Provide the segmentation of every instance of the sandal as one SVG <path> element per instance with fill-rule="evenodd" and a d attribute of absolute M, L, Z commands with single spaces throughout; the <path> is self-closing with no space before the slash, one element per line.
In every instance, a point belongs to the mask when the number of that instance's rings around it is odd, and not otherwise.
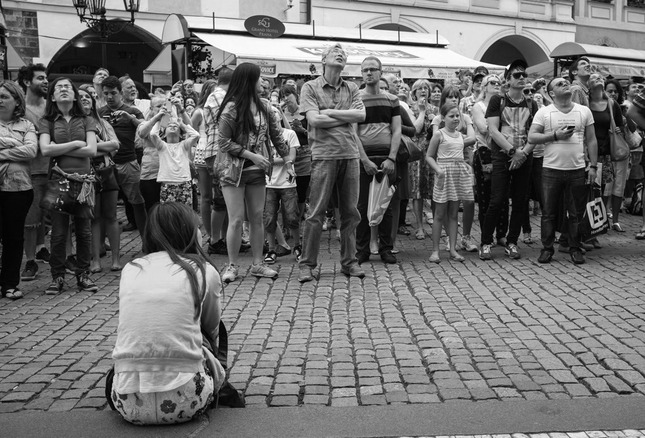
<path fill-rule="evenodd" d="M 645 240 L 645 230 L 641 230 L 637 233 L 636 234 L 635 239 L 638 240 Z"/>
<path fill-rule="evenodd" d="M 7 298 L 11 300 L 15 300 L 20 299 L 24 297 L 22 292 L 16 287 L 16 288 L 7 289 L 4 293 L 3 295 Z"/>
<path fill-rule="evenodd" d="M 423 229 L 421 228 L 417 230 L 415 234 L 416 239 L 420 240 L 424 240 L 425 238 L 425 233 Z"/>
<path fill-rule="evenodd" d="M 429 260 L 430 262 L 439 264 L 441 261 L 440 256 L 438 255 L 431 255 L 429 258 Z"/>
<path fill-rule="evenodd" d="M 296 262 L 299 262 L 302 256 L 302 249 L 301 245 L 298 245 L 294 247 L 293 252 Z"/>
<path fill-rule="evenodd" d="M 459 254 L 455 254 L 450 256 L 450 260 L 458 262 L 464 262 L 465 260 L 465 258 Z"/>
<path fill-rule="evenodd" d="M 272 264 L 276 263 L 277 257 L 277 255 L 275 251 L 270 250 L 265 256 L 264 259 L 264 263 L 267 264 Z"/>

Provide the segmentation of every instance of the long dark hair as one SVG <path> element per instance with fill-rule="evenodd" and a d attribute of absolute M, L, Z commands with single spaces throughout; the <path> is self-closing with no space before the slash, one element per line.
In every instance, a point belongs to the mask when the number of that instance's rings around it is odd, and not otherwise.
<path fill-rule="evenodd" d="M 89 115 L 96 120 L 99 120 L 100 118 L 97 111 L 96 106 L 96 101 L 92 95 L 89 90 L 89 88 L 93 88 L 95 87 L 91 84 L 82 84 L 79 88 L 79 102 L 80 100 L 80 92 L 81 90 L 88 94 L 89 95 L 92 102 L 92 107 Z"/>
<path fill-rule="evenodd" d="M 441 96 L 440 103 L 439 107 L 441 108 L 446 103 L 446 99 L 452 97 L 457 97 L 459 102 L 461 99 L 461 93 L 458 87 L 451 85 L 450 85 L 443 88 Z"/>
<path fill-rule="evenodd" d="M 49 121 L 53 122 L 61 113 L 57 105 L 53 100 L 53 93 L 55 92 L 55 88 L 58 83 L 63 80 L 67 80 L 71 84 L 73 92 L 74 92 L 75 100 L 69 114 L 74 117 L 84 117 L 85 115 L 84 110 L 81 104 L 78 89 L 70 79 L 66 77 L 58 77 L 48 85 L 48 90 L 46 100 L 46 105 L 44 118 Z"/>
<path fill-rule="evenodd" d="M 202 87 L 195 109 L 199 108 L 203 108 L 209 96 L 213 91 L 217 85 L 217 81 L 210 79 L 203 83 Z"/>
<path fill-rule="evenodd" d="M 218 122 L 222 113 L 229 102 L 233 102 L 237 113 L 236 120 L 237 126 L 241 128 L 241 132 L 245 138 L 256 128 L 253 113 L 250 106 L 253 102 L 259 112 L 268 118 L 266 107 L 257 93 L 256 86 L 261 74 L 260 67 L 255 64 L 249 63 L 242 63 L 234 70 L 228 90 L 219 108 L 217 116 Z"/>
<path fill-rule="evenodd" d="M 206 291 L 206 264 L 210 264 L 215 267 L 203 250 L 198 239 L 199 219 L 196 213 L 185 204 L 175 202 L 159 203 L 152 207 L 148 216 L 148 221 L 143 234 L 143 244 L 149 254 L 163 251 L 167 252 L 172 262 L 185 271 L 188 277 L 195 306 L 195 321 L 199 318 L 202 299 Z M 198 279 L 198 271 L 201 276 L 201 288 Z M 142 267 L 138 264 L 134 263 L 137 267 Z"/>

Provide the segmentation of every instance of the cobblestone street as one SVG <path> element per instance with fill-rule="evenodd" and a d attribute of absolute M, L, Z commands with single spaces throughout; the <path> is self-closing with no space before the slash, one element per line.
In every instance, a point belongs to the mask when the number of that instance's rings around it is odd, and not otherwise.
<path fill-rule="evenodd" d="M 377 256 L 363 266 L 368 274 L 363 281 L 341 275 L 335 230 L 324 233 L 319 280 L 301 285 L 293 256 L 278 258 L 279 278 L 274 281 L 247 276 L 225 287 L 223 319 L 230 331 L 230 381 L 245 394 L 248 408 L 314 406 L 348 407 L 411 404 L 442 404 L 452 400 L 489 401 L 523 401 L 645 397 L 645 243 L 634 240 L 641 218 L 625 214 L 621 221 L 627 233 L 610 232 L 600 238 L 603 248 L 588 252 L 586 265 L 574 266 L 566 254 L 557 253 L 551 265 L 537 264 L 540 244 L 520 245 L 522 260 L 509 260 L 498 246 L 493 249 L 494 261 L 481 262 L 476 253 L 464 253 L 466 263 L 450 262 L 444 250 L 440 265 L 428 262 L 432 240 L 400 236 L 398 265 L 384 265 Z M 26 299 L 0 301 L 0 413 L 105 409 L 104 376 L 112 364 L 110 357 L 118 321 L 118 274 L 107 269 L 94 276 L 101 289 L 96 293 L 78 293 L 68 275 L 68 289 L 57 297 L 42 294 L 49 281 L 48 266 L 41 264 L 38 280 L 21 284 Z M 124 262 L 131 260 L 140 246 L 138 232 L 122 234 Z M 539 216 L 532 216 L 534 240 L 539 234 Z M 225 256 L 213 256 L 218 268 L 225 263 Z M 244 255 L 241 268 L 247 269 L 251 256 Z"/>

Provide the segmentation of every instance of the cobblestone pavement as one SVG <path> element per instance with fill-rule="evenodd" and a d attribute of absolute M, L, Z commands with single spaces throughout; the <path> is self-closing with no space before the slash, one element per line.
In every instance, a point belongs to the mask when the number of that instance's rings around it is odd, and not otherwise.
<path fill-rule="evenodd" d="M 645 430 L 625 430 L 621 431 L 594 431 L 567 433 L 549 433 L 527 434 L 520 433 L 510 434 L 478 435 L 448 435 L 434 436 L 414 437 L 417 438 L 606 438 L 641 437 L 645 436 Z M 402 438 L 413 438 L 411 437 L 399 437 Z"/>
<path fill-rule="evenodd" d="M 475 253 L 467 253 L 465 263 L 448 261 L 445 250 L 440 265 L 428 262 L 432 240 L 400 236 L 398 265 L 385 265 L 375 256 L 363 266 L 368 274 L 363 281 L 341 275 L 335 230 L 323 234 L 319 280 L 301 285 L 292 255 L 278 259 L 279 278 L 274 281 L 245 276 L 225 287 L 223 318 L 230 332 L 230 381 L 245 394 L 249 407 L 320 405 L 344 407 L 395 404 L 427 404 L 458 400 L 535 400 L 645 396 L 645 242 L 633 240 L 641 218 L 624 214 L 620 221 L 627 233 L 610 232 L 600 239 L 604 247 L 587 254 L 587 264 L 574 267 L 566 254 L 557 253 L 551 265 L 538 265 L 539 244 L 520 244 L 521 260 L 509 260 L 499 247 L 493 249 L 494 261 L 481 262 Z M 118 274 L 107 271 L 94 276 L 101 289 L 96 293 L 77 292 L 68 276 L 69 289 L 57 297 L 42 294 L 49 281 L 48 266 L 41 264 L 38 280 L 21 284 L 26 299 L 16 301 L 0 300 L 0 413 L 22 411 L 62 411 L 106 408 L 103 378 L 110 366 L 118 318 Z M 137 233 L 123 233 L 124 261 L 130 260 L 140 247 Z M 532 216 L 533 237 L 539 236 L 539 217 Z M 224 256 L 213 256 L 218 267 L 225 263 Z M 241 260 L 244 271 L 250 260 L 248 254 Z"/>

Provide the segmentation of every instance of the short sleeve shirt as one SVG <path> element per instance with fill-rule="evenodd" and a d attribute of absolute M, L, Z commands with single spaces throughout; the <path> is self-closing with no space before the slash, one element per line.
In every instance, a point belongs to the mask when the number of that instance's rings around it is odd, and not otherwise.
<path fill-rule="evenodd" d="M 554 131 L 562 127 L 575 125 L 574 133 L 570 138 L 546 143 L 544 148 L 543 167 L 558 170 L 571 170 L 580 169 L 585 167 L 584 145 L 584 137 L 587 126 L 594 124 L 594 120 L 591 112 L 589 108 L 580 104 L 574 103 L 572 108 L 568 113 L 564 113 L 559 110 L 552 104 L 541 108 L 536 114 L 532 122 L 544 128 L 544 133 L 552 136 Z"/>
<path fill-rule="evenodd" d="M 300 111 L 306 116 L 307 112 L 327 109 L 346 110 L 364 109 L 364 104 L 359 95 L 359 90 L 356 84 L 341 79 L 339 86 L 335 87 L 328 83 L 323 75 L 304 84 L 301 91 L 300 102 Z M 312 160 L 326 160 L 355 159 L 359 158 L 358 141 L 358 136 L 351 123 L 346 123 L 339 126 L 328 128 L 314 128 L 309 123 L 308 128 L 309 143 L 312 153 Z"/>
<path fill-rule="evenodd" d="M 115 132 L 120 143 L 120 147 L 112 160 L 117 164 L 124 164 L 136 160 L 135 145 L 135 138 L 137 127 L 126 117 L 122 117 L 116 118 L 113 113 L 116 111 L 123 111 L 133 115 L 138 119 L 143 120 L 144 116 L 140 110 L 134 107 L 124 104 L 116 110 L 112 110 L 106 105 L 98 110 L 99 117 L 103 118 L 111 124 Z"/>
<path fill-rule="evenodd" d="M 391 146 L 392 135 L 391 124 L 393 118 L 400 115 L 400 105 L 397 97 L 389 93 L 369 94 L 361 91 L 360 95 L 366 108 L 366 117 L 365 121 L 358 124 L 358 135 L 365 151 L 368 156 L 385 156 L 389 154 Z"/>
<path fill-rule="evenodd" d="M 506 95 L 502 96 L 496 95 L 491 98 L 485 116 L 487 119 L 493 117 L 500 117 L 499 130 L 513 147 L 522 147 L 526 144 L 528 136 L 528 128 L 530 128 L 530 121 L 532 110 L 538 106 L 534 101 L 522 98 L 520 102 L 516 103 Z M 500 146 L 493 140 L 491 141 L 493 151 L 500 152 Z M 502 110 L 502 99 L 505 100 Z"/>
<path fill-rule="evenodd" d="M 68 121 L 59 114 L 53 123 L 46 119 L 41 119 L 38 130 L 40 134 L 48 134 L 52 142 L 59 144 L 75 141 L 86 141 L 86 132 L 97 132 L 98 128 L 95 121 L 91 117 L 83 116 L 82 117 L 74 116 Z M 77 157 L 65 156 L 66 164 L 62 170 L 85 171 L 89 171 L 90 157 Z"/>

